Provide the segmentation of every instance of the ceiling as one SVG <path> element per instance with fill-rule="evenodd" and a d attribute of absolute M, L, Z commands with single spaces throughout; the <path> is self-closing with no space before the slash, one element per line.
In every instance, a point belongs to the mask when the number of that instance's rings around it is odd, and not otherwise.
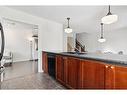
<path fill-rule="evenodd" d="M 12 20 L 5 18 L 3 18 L 3 22 L 4 26 L 12 28 L 17 27 L 19 27 L 25 29 L 31 29 L 32 30 L 32 34 L 35 35 L 39 34 L 38 33 L 38 26 L 36 25 L 29 24 L 22 22 Z"/>
<path fill-rule="evenodd" d="M 28 13 L 36 16 L 45 18 L 50 20 L 55 21 L 62 24 L 66 27 L 67 22 L 66 18 L 69 17 L 71 18 L 70 22 L 70 26 L 73 30 L 74 32 L 79 33 L 83 32 L 90 33 L 96 33 L 100 31 L 100 26 L 101 18 L 106 15 L 108 10 L 108 6 L 9 6 L 7 7 L 11 8 Z M 109 25 L 105 25 L 104 27 L 104 31 L 119 31 L 126 30 L 127 28 L 127 20 L 126 22 L 127 16 L 127 6 L 111 6 L 111 12 L 118 15 L 118 21 L 115 23 Z"/>

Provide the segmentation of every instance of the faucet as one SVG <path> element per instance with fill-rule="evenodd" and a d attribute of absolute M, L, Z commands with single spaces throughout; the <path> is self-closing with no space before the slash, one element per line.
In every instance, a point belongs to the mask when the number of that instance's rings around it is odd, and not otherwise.
<path fill-rule="evenodd" d="M 75 47 L 74 50 L 76 52 L 80 52 L 80 50 L 79 49 Z"/>

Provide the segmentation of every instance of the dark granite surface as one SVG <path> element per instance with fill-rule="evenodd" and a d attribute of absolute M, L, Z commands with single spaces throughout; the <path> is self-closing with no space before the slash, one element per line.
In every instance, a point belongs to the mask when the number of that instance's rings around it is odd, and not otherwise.
<path fill-rule="evenodd" d="M 50 51 L 52 52 L 48 51 L 44 51 L 44 52 L 51 53 L 59 55 L 67 56 L 79 58 L 84 59 L 94 60 L 104 62 L 108 64 L 117 65 L 123 66 L 127 66 L 127 55 L 123 55 L 113 54 L 100 54 L 92 53 L 78 54 L 71 54 L 66 52 L 62 52 Z"/>

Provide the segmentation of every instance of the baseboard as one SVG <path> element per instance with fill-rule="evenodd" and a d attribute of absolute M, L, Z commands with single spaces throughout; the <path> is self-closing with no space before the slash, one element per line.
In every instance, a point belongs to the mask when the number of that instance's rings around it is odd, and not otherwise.
<path fill-rule="evenodd" d="M 31 60 L 27 60 L 15 61 L 13 63 L 23 62 L 30 61 L 38 61 L 38 59 L 35 59 Z"/>
<path fill-rule="evenodd" d="M 38 61 L 38 59 L 31 59 L 33 60 L 28 60 L 31 61 Z"/>

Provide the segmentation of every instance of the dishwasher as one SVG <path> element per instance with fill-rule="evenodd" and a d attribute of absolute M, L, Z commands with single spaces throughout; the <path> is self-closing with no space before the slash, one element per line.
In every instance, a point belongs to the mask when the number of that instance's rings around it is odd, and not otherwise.
<path fill-rule="evenodd" d="M 51 77 L 55 78 L 56 76 L 56 75 L 55 72 L 56 74 L 55 70 L 56 58 L 55 60 L 56 56 L 56 55 L 52 53 L 48 53 L 48 73 Z"/>

